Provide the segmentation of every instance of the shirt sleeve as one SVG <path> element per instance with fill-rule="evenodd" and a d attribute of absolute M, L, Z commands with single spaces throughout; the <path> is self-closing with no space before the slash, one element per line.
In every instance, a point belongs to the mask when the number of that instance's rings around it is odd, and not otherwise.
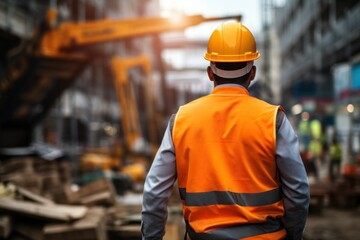
<path fill-rule="evenodd" d="M 285 212 L 284 219 L 284 223 L 287 233 L 286 239 L 297 240 L 302 239 L 303 232 L 305 228 L 309 205 L 310 200 L 308 179 L 299 151 L 298 140 L 297 136 L 286 116 L 282 120 L 281 124 L 277 132 L 276 149 L 276 159 L 279 172 L 283 195 Z"/>
<path fill-rule="evenodd" d="M 156 154 L 145 181 L 144 187 L 142 209 L 142 218 L 141 229 L 143 240 L 155 240 L 162 239 L 165 233 L 165 227 L 167 219 L 167 207 L 169 199 L 171 196 L 174 183 L 177 177 L 176 172 L 176 166 L 174 145 L 173 145 L 170 127 L 171 121 L 170 121 L 165 132 L 162 142 Z"/>

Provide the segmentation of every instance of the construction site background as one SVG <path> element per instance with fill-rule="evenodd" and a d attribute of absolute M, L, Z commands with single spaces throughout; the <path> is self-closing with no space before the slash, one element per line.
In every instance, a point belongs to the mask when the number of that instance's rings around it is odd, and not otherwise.
<path fill-rule="evenodd" d="M 252 18 L 261 19 L 261 28 L 255 35 L 261 57 L 256 63 L 258 69 L 256 79 L 249 89 L 252 95 L 272 103 L 282 105 L 299 138 L 300 151 L 311 183 L 311 206 L 304 239 L 356 239 L 359 234 L 360 212 L 360 27 L 360 3 L 356 0 L 258 0 L 258 15 L 247 12 L 211 15 L 205 7 L 200 7 L 199 14 L 188 14 L 187 7 L 194 13 L 200 4 L 189 1 L 166 3 L 160 0 L 108 1 L 84 0 L 1 0 L 0 5 L 0 239 L 140 239 L 140 215 L 142 187 L 146 174 L 171 114 L 175 113 L 178 107 L 211 91 L 212 85 L 207 79 L 205 62 L 201 60 L 207 45 L 207 38 L 188 37 L 188 31 L 211 22 L 214 26 L 227 19 L 248 20 Z M 184 227 L 178 193 L 174 187 L 165 239 L 183 239 Z M 232 4 L 241 5 L 248 1 L 228 1 Z M 209 27 L 208 34 L 214 29 Z"/>

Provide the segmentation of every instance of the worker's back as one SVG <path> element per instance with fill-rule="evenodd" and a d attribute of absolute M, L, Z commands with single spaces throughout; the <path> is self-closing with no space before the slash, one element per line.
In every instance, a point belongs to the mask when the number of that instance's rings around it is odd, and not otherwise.
<path fill-rule="evenodd" d="M 277 239 L 286 235 L 279 219 L 283 216 L 283 208 L 274 156 L 276 144 L 275 131 L 277 107 L 249 96 L 247 90 L 239 86 L 224 85 L 215 88 L 212 94 L 194 101 L 180 108 L 176 117 L 173 130 L 173 139 L 175 148 L 179 187 L 184 206 L 184 216 L 188 226 L 188 231 L 194 238 L 205 237 L 214 237 L 218 239 L 237 239 L 256 235 L 265 234 L 271 239 Z"/>
<path fill-rule="evenodd" d="M 287 239 L 301 240 L 305 226 L 309 202 L 309 187 L 305 170 L 300 156 L 297 137 L 285 115 L 278 111 L 280 107 L 271 105 L 250 96 L 247 91 L 257 72 L 253 62 L 260 57 L 253 35 L 241 22 L 229 21 L 215 29 L 210 37 L 204 58 L 210 62 L 207 68 L 208 77 L 215 87 L 211 94 L 180 107 L 175 118 L 171 118 L 158 151 L 145 181 L 142 214 L 142 229 L 143 239 L 161 239 L 164 234 L 167 214 L 167 205 L 174 183 L 177 178 L 188 235 L 192 240 L 203 239 L 229 240 L 248 239 Z"/>

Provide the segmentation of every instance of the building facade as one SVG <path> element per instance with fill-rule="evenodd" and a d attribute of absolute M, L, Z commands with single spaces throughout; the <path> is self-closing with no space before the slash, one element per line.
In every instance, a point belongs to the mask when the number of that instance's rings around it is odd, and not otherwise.
<path fill-rule="evenodd" d="M 279 50 L 281 61 L 281 71 L 280 80 L 283 97 L 287 103 L 292 104 L 298 102 L 300 98 L 307 97 L 316 97 L 318 100 L 333 97 L 333 79 L 331 73 L 334 65 L 345 62 L 350 62 L 360 53 L 360 25 L 358 24 L 360 20 L 360 5 L 358 1 L 354 0 L 317 0 L 313 1 L 297 0 L 288 0 L 283 8 L 278 9 L 276 15 L 276 27 L 279 37 Z"/>
<path fill-rule="evenodd" d="M 333 130 L 335 136 L 340 137 L 348 155 L 344 157 L 353 162 L 360 150 L 359 141 L 360 126 L 359 122 L 360 57 L 360 2 L 355 0 L 314 0 L 310 1 L 302 0 L 288 0 L 283 8 L 278 8 L 276 12 L 275 25 L 279 40 L 279 52 L 281 61 L 280 68 L 280 82 L 283 105 L 291 112 L 296 115 L 294 119 L 299 120 L 302 113 L 306 112 L 310 118 L 317 118 L 321 120 L 324 128 L 330 126 Z"/>

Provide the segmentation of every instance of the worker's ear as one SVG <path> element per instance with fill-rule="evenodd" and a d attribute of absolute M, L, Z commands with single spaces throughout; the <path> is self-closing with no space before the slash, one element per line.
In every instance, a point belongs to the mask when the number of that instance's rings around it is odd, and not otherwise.
<path fill-rule="evenodd" d="M 210 81 L 214 81 L 214 75 L 212 71 L 210 66 L 208 66 L 207 69 L 208 76 Z"/>
<path fill-rule="evenodd" d="M 249 77 L 244 86 L 247 88 L 250 86 L 251 82 L 251 81 L 255 79 L 256 71 L 256 66 L 253 66 L 250 71 Z"/>
<path fill-rule="evenodd" d="M 255 79 L 256 73 L 256 66 L 253 66 L 251 70 L 250 69 L 250 73 L 249 78 L 250 82 Z"/>

